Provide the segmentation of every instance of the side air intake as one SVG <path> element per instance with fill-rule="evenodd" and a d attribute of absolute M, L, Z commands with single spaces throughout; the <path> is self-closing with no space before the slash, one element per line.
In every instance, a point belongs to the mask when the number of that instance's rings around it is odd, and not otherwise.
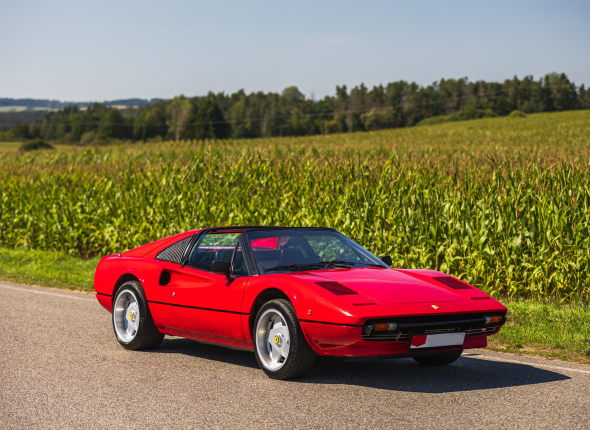
<path fill-rule="evenodd" d="M 170 262 L 178 264 L 182 264 L 182 260 L 185 251 L 188 246 L 192 236 L 186 238 L 179 241 L 159 252 L 155 259 Z"/>
<path fill-rule="evenodd" d="M 434 277 L 436 278 L 432 278 L 432 279 L 445 285 L 456 290 L 467 289 L 473 289 L 470 286 L 454 278 L 450 277 Z"/>

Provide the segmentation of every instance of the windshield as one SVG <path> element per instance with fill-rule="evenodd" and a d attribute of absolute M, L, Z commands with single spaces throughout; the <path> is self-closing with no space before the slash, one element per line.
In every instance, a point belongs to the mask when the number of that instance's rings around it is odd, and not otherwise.
<path fill-rule="evenodd" d="M 248 234 L 248 239 L 260 274 L 306 270 L 316 270 L 328 268 L 367 267 L 388 267 L 376 257 L 356 243 L 340 233 L 329 231 L 300 229 L 302 230 L 279 230 L 255 232 Z"/>

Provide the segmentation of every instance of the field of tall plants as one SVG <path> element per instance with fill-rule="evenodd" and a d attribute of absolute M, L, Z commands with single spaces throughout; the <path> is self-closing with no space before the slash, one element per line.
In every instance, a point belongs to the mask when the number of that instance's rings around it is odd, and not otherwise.
<path fill-rule="evenodd" d="M 455 275 L 496 296 L 589 300 L 590 288 L 590 111 L 530 115 L 523 119 L 495 118 L 434 126 L 337 135 L 228 141 L 171 142 L 88 148 L 68 148 L 24 154 L 13 151 L 0 151 L 0 247 L 64 251 L 73 256 L 90 257 L 120 252 L 165 236 L 204 226 L 245 224 L 335 227 L 376 254 L 391 254 L 395 267 L 418 267 L 435 269 Z"/>

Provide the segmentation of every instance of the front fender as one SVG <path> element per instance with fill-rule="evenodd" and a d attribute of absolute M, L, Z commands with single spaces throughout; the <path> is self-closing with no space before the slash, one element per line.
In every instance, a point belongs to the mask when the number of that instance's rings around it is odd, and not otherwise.
<path fill-rule="evenodd" d="M 292 304 L 297 316 L 300 321 L 314 321 L 352 325 L 358 323 L 358 317 L 353 315 L 352 304 L 343 296 L 339 297 L 318 286 L 311 281 L 297 277 L 284 274 L 266 275 L 254 277 L 250 280 L 245 290 L 242 305 L 242 311 L 244 318 L 245 335 L 250 336 L 245 327 L 250 327 L 251 322 L 254 317 L 253 312 L 256 300 L 263 292 L 269 289 L 276 289 L 285 294 Z"/>

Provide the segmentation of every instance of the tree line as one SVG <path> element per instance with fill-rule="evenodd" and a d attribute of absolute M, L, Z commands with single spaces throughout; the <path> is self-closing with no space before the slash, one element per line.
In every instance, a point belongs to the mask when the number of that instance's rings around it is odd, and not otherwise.
<path fill-rule="evenodd" d="M 590 108 L 590 92 L 582 84 L 579 88 L 564 74 L 551 73 L 537 80 L 530 76 L 520 79 L 516 77 L 502 82 L 470 81 L 466 78 L 442 80 L 427 86 L 421 86 L 413 82 L 399 81 L 368 88 L 363 84 L 349 90 L 345 85 L 336 87 L 335 94 L 318 101 L 306 97 L 294 86 L 286 88 L 280 93 L 246 93 L 242 90 L 230 95 L 221 93 L 189 98 L 181 95 L 170 100 L 160 100 L 142 107 L 120 110 L 96 103 L 84 110 L 72 105 L 50 113 L 30 124 L 15 124 L 11 131 L 14 136 L 20 138 L 35 138 L 85 144 L 107 142 L 113 139 L 144 141 L 155 139 L 188 140 L 197 139 L 234 139 L 279 136 L 298 136 L 363 131 L 412 126 L 422 123 L 433 123 L 440 119 L 465 119 L 507 115 L 516 110 L 527 113 L 559 111 Z"/>

